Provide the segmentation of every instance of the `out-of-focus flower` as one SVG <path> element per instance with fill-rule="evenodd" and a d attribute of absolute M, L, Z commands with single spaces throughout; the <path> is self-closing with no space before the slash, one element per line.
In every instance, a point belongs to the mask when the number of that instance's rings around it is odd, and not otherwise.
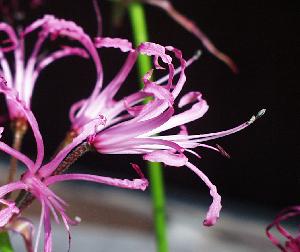
<path fill-rule="evenodd" d="M 97 52 L 90 38 L 84 32 L 81 27 L 77 26 L 75 23 L 61 19 L 58 19 L 51 15 L 47 15 L 36 21 L 17 34 L 12 27 L 6 23 L 0 23 L 0 30 L 7 38 L 0 41 L 0 74 L 4 76 L 7 81 L 7 85 L 17 91 L 20 97 L 19 98 L 25 102 L 26 106 L 30 108 L 31 99 L 35 84 L 40 72 L 50 64 L 58 59 L 73 55 L 77 55 L 86 58 L 89 56 L 88 51 L 94 60 L 93 53 L 97 56 Z M 63 46 L 58 50 L 46 53 L 42 52 L 43 46 L 48 37 L 52 40 L 56 39 L 58 36 L 63 37 L 76 41 L 81 44 L 84 48 L 77 47 Z M 37 34 L 37 39 L 27 60 L 25 57 L 25 37 L 37 30 L 39 30 Z M 8 104 L 10 118 L 13 119 L 25 117 L 15 105 Z M 14 62 L 9 62 L 8 58 L 9 54 L 13 54 Z M 95 58 L 97 66 L 101 66 L 98 58 Z"/>
<path fill-rule="evenodd" d="M 238 73 L 238 68 L 234 61 L 227 55 L 223 52 L 219 50 L 209 38 L 191 19 L 184 15 L 177 9 L 173 6 L 172 1 L 166 0 L 118 0 L 114 6 L 115 8 L 113 14 L 113 21 L 116 26 L 120 26 L 125 15 L 127 5 L 136 2 L 136 1 L 158 7 L 166 12 L 171 18 L 185 29 L 191 33 L 202 42 L 203 46 L 213 55 L 217 58 L 225 63 L 234 73 Z"/>
<path fill-rule="evenodd" d="M 33 132 L 37 147 L 37 156 L 35 161 L 33 161 L 23 154 L 0 141 L 0 150 L 16 158 L 26 166 L 27 170 L 18 181 L 10 183 L 0 187 L 0 204 L 6 206 L 0 212 L 0 227 L 4 227 L 14 214 L 18 214 L 19 210 L 15 203 L 4 199 L 5 195 L 13 191 L 23 189 L 30 193 L 40 201 L 42 207 L 41 218 L 36 240 L 36 249 L 38 243 L 42 225 L 44 225 L 44 251 L 48 252 L 52 250 L 52 237 L 50 215 L 52 213 L 56 221 L 59 222 L 58 214 L 60 216 L 68 232 L 69 232 L 69 225 L 73 225 L 77 223 L 68 217 L 65 211 L 66 202 L 49 189 L 48 186 L 61 181 L 78 180 L 90 181 L 124 188 L 145 190 L 148 184 L 141 171 L 137 165 L 133 164 L 133 167 L 141 178 L 132 180 L 112 178 L 86 174 L 75 174 L 53 175 L 52 172 L 45 176 L 45 172 L 55 170 L 64 159 L 72 150 L 75 147 L 83 142 L 89 137 L 95 134 L 95 131 L 101 130 L 105 123 L 105 119 L 101 117 L 96 118 L 84 126 L 80 134 L 68 145 L 57 154 L 51 161 L 46 164 L 42 164 L 44 156 L 44 146 L 42 137 L 40 133 L 36 119 L 30 110 L 23 101 L 19 100 L 17 93 L 13 90 L 6 86 L 4 79 L 0 77 L 0 92 L 4 94 L 11 104 L 18 108 L 27 120 Z M 0 128 L 1 134 L 4 128 Z"/>
<path fill-rule="evenodd" d="M 158 7 L 166 11 L 167 14 L 188 31 L 190 32 L 200 40 L 208 51 L 220 60 L 224 62 L 234 73 L 238 73 L 238 68 L 233 60 L 227 55 L 219 50 L 212 42 L 207 36 L 195 23 L 175 9 L 170 0 L 141 0 L 141 1 Z"/>
<path fill-rule="evenodd" d="M 300 206 L 292 206 L 294 207 L 289 207 L 285 209 L 280 212 L 272 223 L 267 227 L 266 232 L 267 235 L 274 245 L 276 245 L 281 251 L 286 252 L 300 252 L 300 230 L 298 230 L 298 234 L 294 235 L 287 231 L 281 224 L 282 222 L 287 220 L 293 217 L 300 216 Z M 275 226 L 277 230 L 283 237 L 287 239 L 283 245 L 278 238 L 271 234 L 270 229 L 274 227 Z"/>

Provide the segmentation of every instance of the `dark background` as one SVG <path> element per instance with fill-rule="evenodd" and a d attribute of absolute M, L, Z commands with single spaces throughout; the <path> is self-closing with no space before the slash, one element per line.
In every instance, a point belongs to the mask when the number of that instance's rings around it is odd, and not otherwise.
<path fill-rule="evenodd" d="M 268 113 L 253 125 L 239 133 L 215 141 L 230 153 L 232 159 L 226 159 L 214 152 L 200 149 L 202 160 L 191 159 L 216 185 L 221 195 L 237 200 L 242 203 L 251 202 L 264 206 L 280 208 L 289 205 L 299 204 L 299 146 L 298 142 L 299 116 L 299 89 L 296 82 L 297 53 L 299 52 L 296 41 L 296 8 L 289 3 L 279 4 L 260 1 L 243 2 L 237 1 L 179 1 L 173 1 L 175 7 L 194 21 L 208 35 L 218 48 L 232 57 L 239 67 L 239 74 L 235 75 L 224 64 L 207 52 L 196 38 L 168 17 L 164 11 L 156 7 L 146 6 L 146 10 L 151 41 L 165 45 L 172 45 L 182 50 L 185 57 L 189 57 L 198 49 L 203 49 L 203 57 L 187 69 L 187 83 L 184 91 L 193 90 L 201 91 L 211 107 L 208 112 L 202 119 L 190 124 L 189 131 L 194 134 L 218 131 L 233 127 L 247 120 L 261 109 L 266 108 Z M 92 63 L 74 57 L 61 60 L 50 66 L 41 74 L 33 97 L 32 108 L 39 122 L 46 144 L 46 153 L 49 158 L 69 127 L 68 112 L 70 104 L 89 95 L 94 85 L 95 75 Z M 62 18 L 73 20 L 92 36 L 96 34 L 96 21 L 91 1 L 67 1 L 51 0 L 38 10 L 32 12 L 25 22 L 29 23 L 42 13 L 50 13 Z M 101 156 L 92 154 L 80 160 L 83 168 L 99 174 L 123 177 L 134 176 L 128 163 L 133 161 L 142 164 L 142 158 L 131 156 Z M 167 190 L 183 188 L 189 193 L 206 193 L 207 189 L 199 179 L 186 168 L 178 168 L 166 167 L 165 172 Z M 121 37 L 132 40 L 128 16 L 126 14 L 120 27 L 112 27 L 112 1 L 100 1 L 104 23 L 103 30 L 104 36 Z M 106 83 L 113 77 L 124 58 L 118 50 L 101 50 Z M 127 94 L 136 87 L 135 74 L 133 71 L 119 96 Z M 32 152 L 33 143 L 28 135 L 24 145 L 24 152 Z"/>

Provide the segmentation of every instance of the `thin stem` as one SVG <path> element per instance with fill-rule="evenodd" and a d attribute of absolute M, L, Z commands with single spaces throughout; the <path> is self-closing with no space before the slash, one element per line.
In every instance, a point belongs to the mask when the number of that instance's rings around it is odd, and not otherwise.
<path fill-rule="evenodd" d="M 71 165 L 73 164 L 82 156 L 93 149 L 93 148 L 89 143 L 85 142 L 84 142 L 78 146 L 69 153 L 65 159 L 64 159 L 53 173 L 52 175 L 58 175 L 63 173 L 67 170 L 68 170 Z"/>
<path fill-rule="evenodd" d="M 168 252 L 168 245 L 166 229 L 165 197 L 163 177 L 163 173 L 162 168 L 160 163 L 156 163 L 148 162 L 150 180 L 152 201 L 155 229 L 157 248 L 157 252 Z M 147 27 L 146 22 L 144 11 L 142 4 L 134 2 L 129 5 L 129 11 L 135 44 L 138 45 L 143 42 L 148 41 Z M 139 56 L 138 61 L 138 67 L 139 77 L 142 77 L 151 67 L 151 59 L 146 56 Z M 143 85 L 141 82 L 140 84 L 141 88 Z"/>
<path fill-rule="evenodd" d="M 10 240 L 9 236 L 7 232 L 0 232 L 0 252 L 13 252 L 14 250 L 10 241 Z"/>
<path fill-rule="evenodd" d="M 27 122 L 23 119 L 17 119 L 13 121 L 12 122 L 12 129 L 14 136 L 12 137 L 14 137 L 12 146 L 15 150 L 20 151 L 21 149 L 23 138 L 27 131 L 28 127 Z M 10 160 L 10 167 L 8 176 L 7 181 L 7 183 L 13 182 L 14 181 L 17 169 L 18 162 L 16 158 L 12 157 Z"/>

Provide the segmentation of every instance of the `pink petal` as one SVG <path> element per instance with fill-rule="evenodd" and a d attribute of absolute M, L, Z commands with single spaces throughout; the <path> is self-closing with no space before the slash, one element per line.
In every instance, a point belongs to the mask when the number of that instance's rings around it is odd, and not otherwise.
<path fill-rule="evenodd" d="M 73 126 L 74 123 L 75 125 L 76 115 L 76 114 L 81 107 L 83 106 L 86 101 L 87 100 L 83 99 L 73 104 L 70 109 L 69 114 L 69 118 Z M 75 126 L 74 128 L 76 128 Z"/>
<path fill-rule="evenodd" d="M 144 190 L 148 187 L 148 182 L 140 170 L 138 166 L 133 164 L 133 167 L 141 177 L 141 179 L 135 179 L 131 180 L 125 179 L 121 179 L 106 177 L 87 174 L 67 174 L 52 176 L 46 179 L 45 182 L 48 185 L 50 185 L 58 182 L 72 180 L 79 180 L 95 182 L 118 187 L 123 188 L 139 190 Z"/>
<path fill-rule="evenodd" d="M 104 47 L 111 48 L 117 48 L 121 50 L 123 52 L 127 52 L 133 50 L 132 47 L 132 43 L 130 42 L 126 39 L 117 38 L 103 37 L 98 37 L 96 38 L 95 39 L 95 46 L 98 48 Z"/>
<path fill-rule="evenodd" d="M 41 71 L 47 67 L 49 65 L 55 61 L 62 58 L 70 56 L 79 56 L 83 58 L 87 58 L 89 57 L 85 50 L 81 48 L 64 46 L 61 50 L 56 51 L 52 53 L 42 60 L 40 61 L 32 75 L 31 80 L 32 78 L 32 83 L 35 83 L 36 80 Z M 34 85 L 33 84 L 32 89 L 34 88 Z"/>
<path fill-rule="evenodd" d="M 165 48 L 162 46 L 161 45 L 149 42 L 144 42 L 139 46 L 137 50 L 141 53 L 150 56 L 159 56 L 162 60 L 164 63 L 169 64 L 172 62 L 172 58 L 168 55 L 165 52 Z"/>
<path fill-rule="evenodd" d="M 172 51 L 175 55 L 176 57 L 180 62 L 181 69 L 179 78 L 172 92 L 174 99 L 178 96 L 182 89 L 186 81 L 186 76 L 184 71 L 185 71 L 186 66 L 186 62 L 183 58 L 182 56 L 182 52 L 174 47 L 169 46 L 165 48 L 169 51 Z"/>
<path fill-rule="evenodd" d="M 168 141 L 157 138 L 153 138 L 147 137 L 149 138 L 135 138 L 122 142 L 117 142 L 119 143 L 104 145 L 106 144 L 100 141 L 94 143 L 94 146 L 99 153 L 104 154 L 130 154 L 135 153 L 142 154 L 151 152 L 154 150 L 164 149 L 182 152 L 184 151 L 184 149 L 176 143 L 172 142 L 173 141 Z"/>
<path fill-rule="evenodd" d="M 152 70 L 151 70 L 144 76 L 143 81 L 145 85 L 143 89 L 144 92 L 153 94 L 155 98 L 165 100 L 172 106 L 174 102 L 174 99 L 171 93 L 165 88 L 154 83 L 149 80 L 151 78 Z"/>
<path fill-rule="evenodd" d="M 46 204 L 45 206 L 44 215 L 43 219 L 44 227 L 44 252 L 51 252 L 52 250 L 52 233 L 51 226 L 50 211 L 48 206 Z"/>
<path fill-rule="evenodd" d="M 102 142 L 107 145 L 116 143 L 122 141 L 122 142 L 128 140 L 133 137 L 146 133 L 154 129 L 160 125 L 166 123 L 172 115 L 174 111 L 173 108 L 169 108 L 167 111 L 160 115 L 154 118 L 140 122 L 128 123 L 124 123 L 108 129 L 101 132 L 95 137 L 94 142 Z"/>
<path fill-rule="evenodd" d="M 177 127 L 200 118 L 207 112 L 208 108 L 206 101 L 202 99 L 202 100 L 192 106 L 192 108 L 185 111 L 179 114 L 173 116 L 164 124 L 150 132 L 149 134 L 153 135 L 169 129 Z"/>
<path fill-rule="evenodd" d="M 6 33 L 8 37 L 8 41 L 12 44 L 8 47 L 2 47 L 1 46 L 0 51 L 4 52 L 8 52 L 15 49 L 17 47 L 18 43 L 18 39 L 16 34 L 12 26 L 8 25 L 7 23 L 1 22 L 0 25 L 0 31 L 2 31 Z"/>
<path fill-rule="evenodd" d="M 205 184 L 209 187 L 210 191 L 210 195 L 212 196 L 213 200 L 212 204 L 210 206 L 205 219 L 203 223 L 206 226 L 210 226 L 214 225 L 219 217 L 219 214 L 222 207 L 221 202 L 221 196 L 217 193 L 217 189 L 216 188 L 210 181 L 206 175 L 195 166 L 192 164 L 188 162 L 187 161 L 186 166 L 199 176 Z"/>
<path fill-rule="evenodd" d="M 27 185 L 20 181 L 16 181 L 18 182 L 14 182 L 1 186 L 0 189 L 0 199 L 4 197 L 7 194 L 13 191 L 23 189 L 27 189 Z"/>
<path fill-rule="evenodd" d="M 199 59 L 201 55 L 201 51 L 199 49 L 186 63 L 186 64 L 185 68 L 186 67 L 190 66 L 193 62 Z M 169 75 L 167 75 L 161 78 L 154 82 L 158 83 L 156 84 L 161 84 L 165 82 L 169 79 Z M 174 76 L 178 74 L 179 73 L 181 73 L 182 69 L 182 67 L 180 66 L 176 68 L 174 72 Z"/>
<path fill-rule="evenodd" d="M 157 150 L 144 155 L 143 158 L 145 160 L 152 162 L 161 162 L 167 165 L 171 166 L 180 167 L 186 165 L 186 164 L 188 161 L 187 157 L 183 154 L 182 153 L 178 154 L 175 154 L 170 151 L 162 150 Z"/>
<path fill-rule="evenodd" d="M 26 156 L 18 151 L 17 151 L 9 146 L 5 144 L 6 143 L 0 141 L 0 150 L 1 150 L 9 155 L 10 155 L 23 163 L 28 167 L 28 169 L 33 171 L 34 164 L 32 160 L 31 160 Z"/>
<path fill-rule="evenodd" d="M 199 101 L 201 100 L 202 94 L 199 92 L 190 92 L 186 94 L 185 94 L 180 100 L 178 104 L 178 107 L 181 108 L 186 105 L 194 102 Z"/>

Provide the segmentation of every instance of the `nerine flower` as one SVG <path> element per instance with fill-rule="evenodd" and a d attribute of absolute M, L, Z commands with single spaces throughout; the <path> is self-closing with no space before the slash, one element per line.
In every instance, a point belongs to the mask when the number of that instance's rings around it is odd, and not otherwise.
<path fill-rule="evenodd" d="M 210 189 L 213 200 L 203 224 L 209 226 L 215 224 L 221 209 L 221 198 L 215 187 L 204 173 L 189 161 L 185 153 L 189 152 L 199 157 L 193 149 L 200 147 L 210 148 L 223 154 L 228 155 L 220 146 L 215 147 L 202 143 L 209 140 L 221 137 L 240 131 L 252 123 L 263 114 L 263 110 L 246 122 L 232 129 L 214 133 L 195 135 L 188 135 L 185 124 L 198 119 L 202 117 L 208 109 L 207 103 L 200 92 L 189 92 L 180 99 L 178 107 L 185 107 L 193 102 L 192 107 L 179 114 L 174 114 L 174 102 L 180 93 L 186 80 L 184 71 L 187 64 L 179 50 L 169 46 L 165 47 L 149 42 L 143 43 L 136 49 L 132 49 L 131 44 L 126 40 L 107 38 L 97 38 L 95 42 L 96 47 L 115 47 L 124 52 L 129 52 L 126 62 L 113 80 L 102 90 L 98 88 L 98 94 L 74 104 L 70 111 L 70 118 L 73 131 L 80 132 L 83 126 L 99 114 L 104 115 L 107 119 L 106 125 L 93 137 L 89 138 L 89 142 L 100 154 L 142 154 L 145 160 L 162 163 L 172 166 L 186 166 L 200 177 Z M 155 82 L 151 80 L 152 69 L 143 78 L 144 86 L 142 90 L 132 94 L 119 101 L 115 101 L 114 97 L 124 82 L 135 62 L 139 53 L 154 57 L 154 64 L 156 69 L 164 68 L 159 64 L 159 60 L 168 65 L 169 75 Z M 176 127 L 181 127 L 182 129 L 179 135 L 155 136 L 157 134 Z M 180 63 L 180 67 L 176 72 L 169 53 L 173 53 Z M 175 72 L 180 73 L 177 83 L 173 83 Z M 141 104 L 145 99 L 151 97 L 147 104 Z"/>
<path fill-rule="evenodd" d="M 124 188 L 145 190 L 148 184 L 141 171 L 137 165 L 131 164 L 141 178 L 132 180 L 112 178 L 86 174 L 73 174 L 53 175 L 52 171 L 56 169 L 73 148 L 80 144 L 89 137 L 95 134 L 95 130 L 100 130 L 105 124 L 105 117 L 99 117 L 91 121 L 83 127 L 81 133 L 68 145 L 59 152 L 50 162 L 43 164 L 44 152 L 44 146 L 43 141 L 36 119 L 24 102 L 19 99 L 17 93 L 13 90 L 6 86 L 4 79 L 0 77 L 0 92 L 5 94 L 6 98 L 12 104 L 25 116 L 33 132 L 37 147 L 36 161 L 32 160 L 25 155 L 0 141 L 0 150 L 16 158 L 26 166 L 27 170 L 18 181 L 10 183 L 0 187 L 0 204 L 5 207 L 0 210 L 0 228 L 5 226 L 14 215 L 19 213 L 19 209 L 13 201 L 5 200 L 5 195 L 13 191 L 22 189 L 27 191 L 37 198 L 42 207 L 40 224 L 37 234 L 35 250 L 36 252 L 42 225 L 44 226 L 44 252 L 52 251 L 52 237 L 50 216 L 51 212 L 57 222 L 59 222 L 59 215 L 69 233 L 69 226 L 78 223 L 67 216 L 65 209 L 67 203 L 48 188 L 51 185 L 61 181 L 76 180 L 82 180 L 105 184 Z M 51 171 L 48 175 L 44 175 L 46 171 Z M 3 133 L 3 128 L 0 128 L 0 132 Z"/>
<path fill-rule="evenodd" d="M 13 27 L 5 23 L 0 23 L 0 32 L 3 32 L 7 38 L 0 41 L 0 74 L 5 77 L 8 86 L 17 90 L 21 100 L 25 102 L 26 106 L 30 108 L 31 103 L 31 99 L 35 84 L 40 73 L 44 69 L 50 64 L 58 59 L 69 56 L 74 55 L 80 56 L 86 58 L 90 55 L 97 66 L 97 72 L 101 72 L 101 63 L 90 37 L 85 34 L 81 27 L 78 26 L 73 22 L 62 19 L 58 19 L 51 15 L 46 15 L 41 19 L 37 20 L 23 30 L 16 33 Z M 79 43 L 81 47 L 60 46 L 61 48 L 51 52 L 46 53 L 42 51 L 43 45 L 49 37 L 52 40 L 58 37 L 66 37 Z M 37 39 L 27 60 L 25 57 L 25 37 L 38 30 Z M 11 119 L 20 118 L 25 117 L 18 108 L 8 102 L 9 114 Z M 13 54 L 14 61 L 11 65 L 7 58 L 9 54 Z"/>
<path fill-rule="evenodd" d="M 287 220 L 293 217 L 300 216 L 300 206 L 292 206 L 294 207 L 289 207 L 285 209 L 280 212 L 272 223 L 267 227 L 266 232 L 267 235 L 274 245 L 276 245 L 281 251 L 286 252 L 300 252 L 300 229 L 295 237 L 294 235 L 293 235 L 284 228 L 281 224 L 282 222 Z M 272 235 L 270 231 L 274 226 L 282 236 L 287 239 L 283 246 L 279 240 L 279 239 Z"/>

